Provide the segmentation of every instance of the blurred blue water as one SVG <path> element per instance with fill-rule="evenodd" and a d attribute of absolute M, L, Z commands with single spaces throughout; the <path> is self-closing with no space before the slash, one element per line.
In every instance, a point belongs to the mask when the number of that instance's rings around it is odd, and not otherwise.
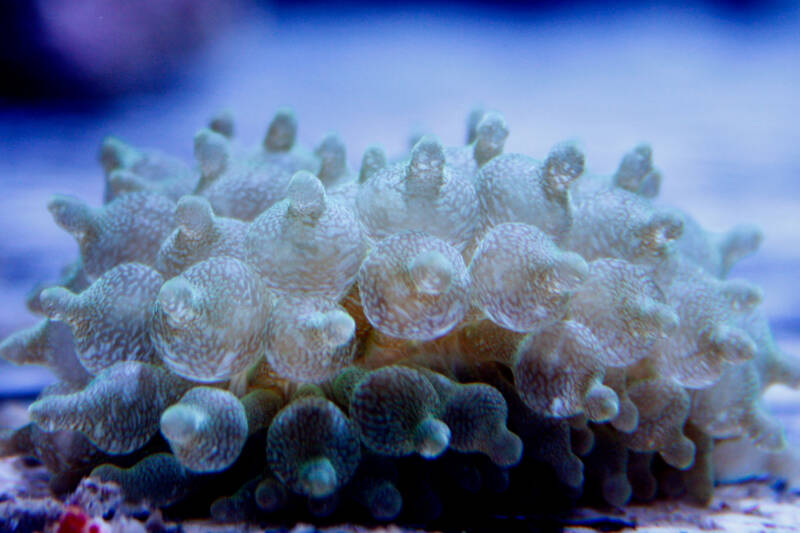
<path fill-rule="evenodd" d="M 0 118 L 0 336 L 36 320 L 24 309 L 24 293 L 39 279 L 52 277 L 77 254 L 74 242 L 51 222 L 44 205 L 53 192 L 73 193 L 99 206 L 103 178 L 96 160 L 100 139 L 112 133 L 136 145 L 159 147 L 190 160 L 193 135 L 217 109 L 231 108 L 237 118 L 238 137 L 256 144 L 276 107 L 289 104 L 298 112 L 301 141 L 313 145 L 329 130 L 337 130 L 347 142 L 351 163 L 356 166 L 366 145 L 379 141 L 394 155 L 404 151 L 409 133 L 420 128 L 438 134 L 446 144 L 463 143 L 465 114 L 478 103 L 504 112 L 512 129 L 506 149 L 542 157 L 555 142 L 570 138 L 582 142 L 591 171 L 613 172 L 623 153 L 642 140 L 649 141 L 665 178 L 662 201 L 688 210 L 709 227 L 722 230 L 740 221 L 758 222 L 768 236 L 760 254 L 743 262 L 734 272 L 765 287 L 766 308 L 783 339 L 799 338 L 800 292 L 794 290 L 800 271 L 800 153 L 797 149 L 800 109 L 800 11 L 782 4 L 766 14 L 724 9 L 718 4 L 626 6 L 619 11 L 605 11 L 591 3 L 578 3 L 576 9 L 522 15 L 507 6 L 494 12 L 485 5 L 455 8 L 348 9 L 335 15 L 313 4 L 294 8 L 281 5 L 272 18 L 262 10 L 221 32 L 184 68 L 178 83 L 163 92 L 136 94 L 90 106 L 71 104 L 3 106 Z"/>

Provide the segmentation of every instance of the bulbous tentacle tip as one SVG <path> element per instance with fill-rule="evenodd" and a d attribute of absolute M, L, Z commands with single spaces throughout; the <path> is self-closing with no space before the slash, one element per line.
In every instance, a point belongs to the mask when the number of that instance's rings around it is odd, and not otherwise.
<path fill-rule="evenodd" d="M 477 138 L 477 128 L 483 118 L 487 112 L 482 106 L 476 106 L 468 114 L 466 122 L 466 144 L 469 145 L 473 143 Z"/>
<path fill-rule="evenodd" d="M 667 253 L 672 242 L 676 240 L 682 236 L 684 228 L 684 223 L 682 218 L 677 214 L 667 211 L 659 211 L 652 215 L 642 228 L 640 234 L 643 246 L 655 255 L 662 256 Z"/>
<path fill-rule="evenodd" d="M 294 145 L 296 140 L 297 130 L 297 121 L 294 112 L 288 108 L 281 108 L 276 113 L 269 126 L 263 143 L 264 147 L 267 152 L 288 152 Z"/>
<path fill-rule="evenodd" d="M 214 217 L 213 210 L 207 199 L 201 196 L 187 195 L 180 198 L 176 206 L 175 212 L 178 223 L 183 231 L 189 236 L 194 238 L 198 238 L 209 233 L 212 229 L 214 224 Z"/>
<path fill-rule="evenodd" d="M 131 167 L 139 156 L 139 152 L 133 147 L 116 137 L 108 136 L 103 141 L 100 148 L 99 159 L 102 166 L 107 174 L 116 169 Z"/>
<path fill-rule="evenodd" d="M 584 398 L 584 407 L 586 414 L 590 420 L 597 422 L 605 422 L 613 419 L 619 414 L 619 399 L 615 391 L 609 387 L 601 384 L 595 384 L 587 393 Z"/>
<path fill-rule="evenodd" d="M 222 110 L 211 118 L 208 125 L 209 129 L 229 139 L 234 138 L 235 128 L 235 120 L 232 111 L 228 110 Z"/>
<path fill-rule="evenodd" d="M 372 145 L 367 148 L 362 158 L 361 166 L 359 174 L 359 182 L 363 183 L 379 171 L 387 166 L 387 157 L 384 149 L 380 146 L 376 145 Z"/>
<path fill-rule="evenodd" d="M 28 408 L 28 413 L 30 420 L 46 431 L 50 432 L 65 429 L 75 429 L 79 422 L 79 419 L 88 415 L 79 411 L 81 405 L 76 405 L 75 398 L 73 395 L 62 396 L 60 395 L 52 395 L 40 399 L 32 403 Z"/>
<path fill-rule="evenodd" d="M 436 195 L 444 179 L 445 154 L 442 144 L 435 136 L 425 135 L 414 145 L 406 171 L 406 188 L 411 194 Z"/>
<path fill-rule="evenodd" d="M 629 433 L 635 430 L 638 425 L 639 419 L 639 414 L 635 404 L 627 398 L 623 399 L 621 397 L 620 402 L 619 412 L 617 416 L 611 420 L 611 424 L 619 431 L 626 433 Z"/>
<path fill-rule="evenodd" d="M 522 457 L 523 449 L 523 443 L 519 436 L 504 428 L 501 429 L 489 443 L 487 454 L 494 464 L 503 468 L 508 468 L 518 464 Z"/>
<path fill-rule="evenodd" d="M 693 441 L 684 435 L 683 435 L 665 448 L 659 451 L 659 453 L 666 463 L 680 470 L 685 470 L 689 468 L 693 465 L 695 458 L 696 447 Z"/>
<path fill-rule="evenodd" d="M 763 302 L 763 292 L 761 288 L 743 280 L 735 279 L 724 281 L 722 288 L 723 294 L 730 304 L 733 310 L 743 312 L 751 311 Z"/>
<path fill-rule="evenodd" d="M 776 351 L 772 365 L 768 370 L 768 382 L 782 384 L 795 389 L 800 388 L 800 358 L 791 354 L 787 354 L 780 351 Z"/>
<path fill-rule="evenodd" d="M 619 507 L 624 506 L 630 499 L 632 495 L 632 486 L 628 480 L 625 471 L 608 476 L 602 483 L 602 493 L 605 501 L 611 505 Z"/>
<path fill-rule="evenodd" d="M 165 438 L 172 443 L 181 444 L 186 444 L 192 441 L 201 429 L 207 417 L 207 415 L 196 407 L 191 405 L 176 404 L 166 409 L 162 414 L 160 421 L 160 429 Z"/>
<path fill-rule="evenodd" d="M 45 319 L 31 327 L 14 333 L 0 342 L 0 358 L 18 365 L 30 364 L 49 365 L 48 354 L 50 350 L 49 344 L 56 338 L 53 331 L 54 325 L 52 321 Z"/>
<path fill-rule="evenodd" d="M 328 457 L 318 457 L 310 460 L 303 464 L 299 473 L 300 484 L 305 494 L 315 498 L 323 498 L 332 495 L 336 490 L 338 486 L 338 477 L 335 468 Z"/>
<path fill-rule="evenodd" d="M 326 312 L 316 312 L 309 315 L 306 319 L 304 344 L 307 349 L 316 351 L 317 350 L 334 349 L 349 343 L 355 334 L 355 321 L 347 312 L 336 309 Z"/>
<path fill-rule="evenodd" d="M 256 504 L 261 510 L 270 513 L 278 511 L 285 507 L 288 501 L 289 496 L 286 488 L 281 482 L 276 479 L 271 477 L 267 477 L 260 482 L 256 487 L 254 495 Z"/>
<path fill-rule="evenodd" d="M 316 219 L 320 217 L 324 212 L 327 204 L 327 197 L 324 186 L 318 177 L 307 171 L 299 171 L 293 175 L 289 183 L 287 193 L 287 197 L 289 201 L 289 212 L 296 216 L 305 218 Z"/>
<path fill-rule="evenodd" d="M 229 468 L 238 458 L 248 436 L 248 423 L 244 406 L 232 393 L 221 389 L 206 387 L 196 387 L 191 389 L 175 404 L 166 409 L 162 414 L 160 421 L 160 428 L 172 451 L 184 467 L 193 472 L 204 473 L 218 472 Z"/>
<path fill-rule="evenodd" d="M 80 295 L 75 294 L 63 287 L 51 287 L 42 291 L 39 297 L 42 310 L 46 316 L 52 319 L 68 322 L 74 317 L 80 303 Z"/>
<path fill-rule="evenodd" d="M 589 267 L 586 261 L 579 254 L 572 252 L 564 252 L 559 254 L 556 258 L 555 267 L 562 290 L 573 290 L 587 279 L 589 275 Z"/>
<path fill-rule="evenodd" d="M 208 182 L 212 181 L 227 169 L 231 157 L 229 143 L 226 137 L 215 131 L 208 129 L 202 129 L 194 136 L 194 156 L 199 166 L 202 178 L 198 189 L 202 189 Z"/>
<path fill-rule="evenodd" d="M 725 361 L 731 363 L 740 363 L 754 359 L 756 352 L 756 346 L 754 342 L 747 332 L 739 328 L 730 326 L 726 324 L 716 324 L 701 333 L 701 344 L 713 352 L 716 356 Z"/>
<path fill-rule="evenodd" d="M 366 503 L 370 513 L 374 519 L 385 522 L 392 520 L 397 517 L 402 509 L 403 501 L 402 495 L 395 485 L 384 479 L 383 481 L 370 488 L 369 493 L 366 498 Z"/>
<path fill-rule="evenodd" d="M 319 179 L 326 185 L 334 184 L 340 177 L 346 173 L 347 168 L 345 143 L 337 133 L 331 133 L 327 134 L 315 150 L 315 155 L 320 158 L 321 164 L 318 174 Z"/>
<path fill-rule="evenodd" d="M 585 155 L 574 142 L 565 142 L 557 145 L 550 151 L 544 163 L 542 170 L 542 176 L 550 189 L 558 191 L 563 194 L 568 189 L 570 184 L 583 174 L 585 167 Z"/>
<path fill-rule="evenodd" d="M 120 168 L 112 171 L 107 178 L 108 189 L 112 197 L 116 197 L 123 193 L 126 193 L 146 190 L 148 185 L 140 176 L 133 172 L 124 168 Z"/>
<path fill-rule="evenodd" d="M 452 283 L 454 275 L 454 267 L 448 258 L 443 254 L 436 250 L 430 250 L 421 253 L 412 259 L 409 265 L 409 273 L 416 289 L 419 293 L 436 295 L 445 293 L 450 287 Z"/>
<path fill-rule="evenodd" d="M 594 448 L 595 440 L 595 436 L 593 431 L 586 423 L 586 418 L 583 414 L 578 416 L 583 420 L 583 424 L 577 427 L 572 427 L 570 442 L 573 454 L 580 456 L 587 455 Z"/>
<path fill-rule="evenodd" d="M 503 115 L 496 112 L 488 112 L 483 115 L 475 130 L 475 138 L 474 157 L 478 166 L 482 166 L 492 158 L 502 153 L 506 140 L 509 134 L 509 128 Z"/>
<path fill-rule="evenodd" d="M 663 181 L 662 175 L 658 170 L 653 170 L 646 175 L 642 180 L 637 190 L 633 192 L 645 198 L 653 198 L 657 197 L 660 191 L 662 181 Z"/>
<path fill-rule="evenodd" d="M 13 363 L 18 364 L 24 363 L 27 358 L 24 340 L 19 333 L 10 336 L 0 342 L 0 358 Z"/>
<path fill-rule="evenodd" d="M 156 506 L 165 507 L 181 500 L 191 493 L 194 476 L 183 467 L 173 455 L 166 453 L 156 453 L 146 457 L 130 468 L 123 468 L 110 464 L 103 464 L 93 469 L 90 476 L 105 481 L 115 482 L 121 486 L 128 501 L 133 502 L 139 502 L 145 500 Z"/>
<path fill-rule="evenodd" d="M 423 457 L 429 459 L 435 458 L 442 454 L 447 448 L 450 440 L 451 432 L 448 426 L 443 422 L 429 415 L 419 423 L 415 431 L 415 435 L 416 451 Z"/>
<path fill-rule="evenodd" d="M 679 325 L 680 321 L 678 316 L 674 309 L 669 306 L 648 297 L 642 297 L 632 305 L 631 311 L 634 318 L 642 321 L 645 325 L 662 334 L 668 336 L 675 332 Z"/>
<path fill-rule="evenodd" d="M 157 303 L 159 310 L 166 314 L 168 321 L 173 324 L 187 324 L 193 321 L 202 311 L 201 298 L 194 286 L 186 279 L 180 275 L 167 281 L 160 289 L 157 299 Z"/>
<path fill-rule="evenodd" d="M 635 193 L 639 193 L 648 179 L 653 179 L 650 177 L 653 172 L 652 155 L 652 150 L 649 144 L 640 144 L 624 156 L 614 177 L 614 183 L 616 186 Z M 660 185 L 660 174 L 658 180 Z M 652 182 L 649 187 L 654 185 Z"/>
<path fill-rule="evenodd" d="M 558 468 L 558 477 L 561 482 L 570 487 L 579 488 L 584 484 L 584 463 L 576 456 L 571 454 L 566 457 L 566 459 Z"/>
<path fill-rule="evenodd" d="M 742 224 L 733 228 L 724 235 L 719 243 L 719 248 L 722 258 L 722 276 L 726 275 L 732 266 L 745 257 L 754 253 L 759 249 L 764 239 L 764 235 L 761 229 L 757 226 L 750 224 Z"/>
<path fill-rule="evenodd" d="M 53 196 L 47 204 L 47 208 L 58 225 L 79 240 L 90 230 L 94 222 L 94 214 L 92 209 L 83 201 L 73 196 L 57 194 Z"/>

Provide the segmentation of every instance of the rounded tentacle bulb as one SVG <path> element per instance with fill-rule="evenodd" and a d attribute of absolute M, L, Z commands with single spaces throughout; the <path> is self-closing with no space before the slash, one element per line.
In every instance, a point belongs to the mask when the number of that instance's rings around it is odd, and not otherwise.
<path fill-rule="evenodd" d="M 617 259 L 599 259 L 589 263 L 589 273 L 583 284 L 572 294 L 569 313 L 571 319 L 583 324 L 590 329 L 603 348 L 600 356 L 607 366 L 627 366 L 650 354 L 655 343 L 675 331 L 679 321 L 677 313 L 666 303 L 666 298 L 656 283 L 652 280 L 646 267 Z"/>
<path fill-rule="evenodd" d="M 280 109 L 276 114 L 270 124 L 261 146 L 254 151 L 236 156 L 237 149 L 226 136 L 210 129 L 201 130 L 195 137 L 195 154 L 201 173 L 201 178 L 195 193 L 206 197 L 217 215 L 251 222 L 264 211 L 285 197 L 292 176 L 300 170 L 319 171 L 319 161 L 313 154 L 296 143 L 297 122 L 293 112 L 287 109 Z"/>
<path fill-rule="evenodd" d="M 519 346 L 513 366 L 515 381 L 521 397 L 534 411 L 549 416 L 562 418 L 584 413 L 593 421 L 604 422 L 615 418 L 619 411 L 619 399 L 614 390 L 603 384 L 604 366 L 598 356 L 603 349 L 589 329 L 577 322 L 562 321 L 538 333 L 530 334 Z"/>
<path fill-rule="evenodd" d="M 45 319 L 31 327 L 15 332 L 0 343 L 0 358 L 19 365 L 26 364 L 46 365 L 59 379 L 68 384 L 83 387 L 92 377 L 79 360 L 75 348 L 73 334 L 70 327 L 66 324 L 57 320 Z"/>
<path fill-rule="evenodd" d="M 69 196 L 57 195 L 48 203 L 48 208 L 57 224 L 71 234 L 78 241 L 85 273 L 90 281 L 99 277 L 105 272 L 122 263 L 137 262 L 152 266 L 156 261 L 157 255 L 163 241 L 175 227 L 175 203 L 164 195 L 148 192 L 135 192 L 118 197 L 101 208 L 93 208 L 76 198 Z"/>
<path fill-rule="evenodd" d="M 133 361 L 154 362 L 157 358 L 149 336 L 152 322 L 152 309 L 163 282 L 162 276 L 152 268 L 138 263 L 126 263 L 117 266 L 106 272 L 89 287 L 77 295 L 62 287 L 52 287 L 41 292 L 40 300 L 44 313 L 52 319 L 63 321 L 70 326 L 74 337 L 77 358 L 89 373 L 96 374 L 120 361 Z"/>
<path fill-rule="evenodd" d="M 728 366 L 741 364 L 754 358 L 757 347 L 747 330 L 740 326 L 743 319 L 758 306 L 762 297 L 760 289 L 742 280 L 720 280 L 709 275 L 697 267 L 685 262 L 680 262 L 673 280 L 665 289 L 666 300 L 677 312 L 680 325 L 672 335 L 658 340 L 654 348 L 656 366 L 663 375 L 674 379 L 683 386 L 694 389 L 707 387 L 717 381 Z"/>
<path fill-rule="evenodd" d="M 337 133 L 328 133 L 314 151 L 320 162 L 320 168 L 317 176 L 324 185 L 329 198 L 340 203 L 352 212 L 356 213 L 356 199 L 359 188 L 359 177 L 347 166 L 346 149 L 344 142 Z M 369 152 L 365 154 L 367 166 L 380 164 L 380 155 L 374 152 Z M 364 172 L 368 173 L 371 171 L 365 168 Z M 385 166 L 385 155 L 383 162 Z"/>
<path fill-rule="evenodd" d="M 106 175 L 106 183 L 104 201 L 108 202 L 125 194 L 141 191 L 159 193 L 175 201 L 182 196 L 191 192 L 197 181 L 197 174 L 182 160 L 157 150 L 149 149 L 138 149 L 115 137 L 111 136 L 104 139 L 100 151 L 100 160 Z"/>
<path fill-rule="evenodd" d="M 140 448 L 158 433 L 160 413 L 168 406 L 175 402 L 189 387 L 188 383 L 161 367 L 139 362 L 132 361 L 118 363 L 101 372 L 83 389 L 75 393 L 49 395 L 31 404 L 29 411 L 32 420 L 48 432 L 65 429 L 84 433 L 99 449 L 112 454 L 125 454 Z"/>
<path fill-rule="evenodd" d="M 688 213 L 680 212 L 684 229 L 680 238 L 676 241 L 675 246 L 683 259 L 699 266 L 710 275 L 721 278 L 726 278 L 730 270 L 739 260 L 752 254 L 760 247 L 764 237 L 762 231 L 757 227 L 751 224 L 740 224 L 723 233 L 714 233 L 707 231 L 692 217 Z"/>
<path fill-rule="evenodd" d="M 561 251 L 545 233 L 533 226 L 519 223 L 507 223 L 496 226 L 483 238 L 470 263 L 469 272 L 472 282 L 473 302 L 493 321 L 504 328 L 523 333 L 538 330 L 562 319 L 567 312 L 570 295 L 588 275 L 588 266 L 580 256 L 574 253 Z"/>
<path fill-rule="evenodd" d="M 350 401 L 350 416 L 358 425 L 363 443 L 371 450 L 377 453 L 398 457 L 418 453 L 424 457 L 431 458 L 438 456 L 447 448 L 451 433 L 449 428 L 439 417 L 441 402 L 436 390 L 423 373 L 408 367 L 392 366 L 375 370 L 363 378 L 354 388 Z"/>
<path fill-rule="evenodd" d="M 266 331 L 266 359 L 273 371 L 278 375 L 284 378 L 307 383 L 317 383 L 333 377 L 336 373 L 350 364 L 354 356 L 354 347 L 355 321 L 344 308 L 327 299 L 310 297 L 300 298 L 290 298 L 286 297 L 279 300 L 268 320 Z"/>
<path fill-rule="evenodd" d="M 260 215 L 250 226 L 245 241 L 247 260 L 264 280 L 267 285 L 276 291 L 286 293 L 301 293 L 311 296 L 325 297 L 337 300 L 346 294 L 354 281 L 366 252 L 366 243 L 354 215 L 345 207 L 338 202 L 330 201 L 323 185 L 317 177 L 308 172 L 297 172 L 289 183 L 287 197 Z"/>
<path fill-rule="evenodd" d="M 479 171 L 488 161 L 502 153 L 509 131 L 506 121 L 502 114 L 494 111 L 486 111 L 478 109 L 469 115 L 467 128 L 468 130 L 466 146 L 446 147 L 445 152 L 446 160 L 448 165 L 456 168 L 474 184 L 478 181 Z"/>
<path fill-rule="evenodd" d="M 565 245 L 568 249 L 578 252 L 588 261 L 604 257 L 623 259 L 631 262 L 652 265 L 660 265 L 673 253 L 674 241 L 683 234 L 683 221 L 675 212 L 655 207 L 643 197 L 620 188 L 602 190 L 576 199 L 574 221 Z"/>
<path fill-rule="evenodd" d="M 451 431 L 449 446 L 453 449 L 463 452 L 480 452 L 486 454 L 497 466 L 510 467 L 518 463 L 521 458 L 523 445 L 520 437 L 510 431 L 506 425 L 508 417 L 508 406 L 501 393 L 490 385 L 481 383 L 461 384 L 452 383 L 443 400 L 442 420 Z"/>
<path fill-rule="evenodd" d="M 129 468 L 122 468 L 112 464 L 103 464 L 92 470 L 91 477 L 105 481 L 113 482 L 122 487 L 127 500 L 133 502 L 139 502 L 145 500 L 156 506 L 168 506 L 182 499 L 192 491 L 192 483 L 196 480 L 196 476 L 186 469 L 173 455 L 166 453 L 157 453 L 148 456 Z"/>
<path fill-rule="evenodd" d="M 153 340 L 164 363 L 175 373 L 198 382 L 212 382 L 225 380 L 245 370 L 263 356 L 266 344 L 264 328 L 274 303 L 274 297 L 254 271 L 241 261 L 230 257 L 216 257 L 197 263 L 180 275 L 166 282 L 160 290 L 154 307 Z"/>
<path fill-rule="evenodd" d="M 418 141 L 413 148 L 409 160 L 379 169 L 361 185 L 356 202 L 359 218 L 371 240 L 380 241 L 395 233 L 406 231 L 424 231 L 450 244 L 460 252 L 466 249 L 472 241 L 479 226 L 480 210 L 476 192 L 469 178 L 462 169 L 447 164 L 444 149 L 438 140 L 426 135 Z"/>
<path fill-rule="evenodd" d="M 360 446 L 357 427 L 331 402 L 318 396 L 307 396 L 294 401 L 277 414 L 269 428 L 267 439 L 267 462 L 277 478 L 295 492 L 317 498 L 323 498 L 331 495 L 340 487 L 346 484 L 353 475 L 360 462 Z"/>
<path fill-rule="evenodd" d="M 229 392 L 209 387 L 194 387 L 181 397 L 180 401 L 167 408 L 162 414 L 160 420 L 161 432 L 167 440 L 171 449 L 182 465 L 191 471 L 201 473 L 222 471 L 231 466 L 240 455 L 249 433 L 246 412 L 242 402 Z"/>
<path fill-rule="evenodd" d="M 658 451 L 663 459 L 670 465 L 682 470 L 691 466 L 695 456 L 695 444 L 683 432 L 683 426 L 689 414 L 690 400 L 688 393 L 679 385 L 672 380 L 660 378 L 642 380 L 632 385 L 628 390 L 628 395 L 637 407 L 639 414 L 639 423 L 634 431 L 624 436 L 624 442 L 632 449 L 638 451 Z"/>
<path fill-rule="evenodd" d="M 469 307 L 470 283 L 465 264 L 460 254 L 445 242 L 422 232 L 413 231 L 396 234 L 375 245 L 361 267 L 358 278 L 358 286 L 365 315 L 371 324 L 380 331 L 392 337 L 415 340 L 429 340 L 442 336 L 451 330 L 464 318 Z"/>
<path fill-rule="evenodd" d="M 535 226 L 558 242 L 566 237 L 572 225 L 573 209 L 570 193 L 570 186 L 584 171 L 584 155 L 572 143 L 555 146 L 543 163 L 521 154 L 503 154 L 493 158 L 481 169 L 476 186 L 483 216 L 489 227 L 512 222 L 529 224 Z"/>
<path fill-rule="evenodd" d="M 180 198 L 176 206 L 176 218 L 178 226 L 163 243 L 156 259 L 155 267 L 168 279 L 174 277 L 196 263 L 211 257 L 227 256 L 245 260 L 244 239 L 248 227 L 246 223 L 238 220 L 214 215 L 211 206 L 204 197 L 187 195 Z"/>

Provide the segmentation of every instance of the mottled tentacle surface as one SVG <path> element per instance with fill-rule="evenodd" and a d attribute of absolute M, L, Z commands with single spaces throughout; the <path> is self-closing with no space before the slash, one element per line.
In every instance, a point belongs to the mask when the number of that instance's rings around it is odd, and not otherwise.
<path fill-rule="evenodd" d="M 330 401 L 317 397 L 307 397 L 294 402 L 278 413 L 269 428 L 267 444 L 267 458 L 270 467 L 277 477 L 295 492 L 319 498 L 331 495 L 337 488 L 343 486 L 352 476 L 360 461 L 360 449 L 357 427 Z"/>
<path fill-rule="evenodd" d="M 350 415 L 358 424 L 364 444 L 374 452 L 394 456 L 404 456 L 415 452 L 425 457 L 436 457 L 447 448 L 451 433 L 447 425 L 439 418 L 440 400 L 435 388 L 422 373 L 411 368 L 394 366 L 382 368 L 371 373 L 359 382 L 353 391 L 350 403 Z"/>
<path fill-rule="evenodd" d="M 59 320 L 68 324 L 73 332 L 77 357 L 88 372 L 96 374 L 120 361 L 132 361 L 153 362 L 157 359 L 149 335 L 151 327 L 153 303 L 164 280 L 160 274 L 148 266 L 137 263 L 126 263 L 115 267 L 102 275 L 88 288 L 77 295 L 62 287 L 46 288 L 40 296 L 42 308 L 51 319 Z"/>
<path fill-rule="evenodd" d="M 567 311 L 570 294 L 588 276 L 588 268 L 585 261 L 578 255 L 570 252 L 562 252 L 548 236 L 534 226 L 518 223 L 506 223 L 495 227 L 483 238 L 469 266 L 469 273 L 472 280 L 473 299 L 489 318 L 502 327 L 519 332 L 527 332 L 539 330 L 562 319 Z"/>
<path fill-rule="evenodd" d="M 355 322 L 345 309 L 331 301 L 323 298 L 305 297 L 307 298 L 283 298 L 278 302 L 270 316 L 266 328 L 266 360 L 276 374 L 284 378 L 305 383 L 317 383 L 331 378 L 339 371 L 351 363 L 354 357 L 354 344 Z"/>
<path fill-rule="evenodd" d="M 162 242 L 175 227 L 174 202 L 168 198 L 159 194 L 147 192 L 137 192 L 118 197 L 101 208 L 93 208 L 74 197 L 57 195 L 48 203 L 48 208 L 57 224 L 71 234 L 78 243 L 87 277 L 92 281 L 117 265 L 128 262 L 137 262 L 154 266 Z"/>
<path fill-rule="evenodd" d="M 505 154 L 495 157 L 481 169 L 476 186 L 483 216 L 490 226 L 512 222 L 523 223 L 535 226 L 559 242 L 566 237 L 573 223 L 573 208 L 569 186 L 584 172 L 584 156 L 574 145 L 564 144 L 555 147 L 543 163 L 521 154 Z"/>
<path fill-rule="evenodd" d="M 366 251 L 366 243 L 355 217 L 349 210 L 338 202 L 330 201 L 321 181 L 308 172 L 299 172 L 293 176 L 288 186 L 287 197 L 263 213 L 253 222 L 248 230 L 245 241 L 247 260 L 262 277 L 267 285 L 277 291 L 307 294 L 337 299 L 347 293 L 355 278 Z"/>
<path fill-rule="evenodd" d="M 154 308 L 152 337 L 161 358 L 170 369 L 180 375 L 201 382 L 221 381 L 245 370 L 264 354 L 266 343 L 263 330 L 275 299 L 254 271 L 239 260 L 229 257 L 217 257 L 198 263 L 180 275 L 166 282 L 160 289 Z"/>
<path fill-rule="evenodd" d="M 469 306 L 470 282 L 465 264 L 457 250 L 443 241 L 422 232 L 402 232 L 392 236 L 375 246 L 361 266 L 358 278 L 361 300 L 366 317 L 373 326 L 389 336 L 415 340 L 428 340 L 439 337 L 448 332 L 464 318 Z"/>
<path fill-rule="evenodd" d="M 242 450 L 249 432 L 247 415 L 244 406 L 233 394 L 223 390 L 206 387 L 195 387 L 182 396 L 179 402 L 166 409 L 160 417 L 160 430 L 169 443 L 171 449 L 182 465 L 194 472 L 214 472 L 224 470 L 235 462 Z"/>
<path fill-rule="evenodd" d="M 298 143 L 298 122 L 292 110 L 278 109 L 255 148 L 238 141 L 232 113 L 219 112 L 194 137 L 194 162 L 107 138 L 100 155 L 106 182 L 105 205 L 95 208 L 71 196 L 56 196 L 48 206 L 56 222 L 76 239 L 81 253 L 54 282 L 37 286 L 28 297 L 28 309 L 47 318 L 0 341 L 0 357 L 17 364 L 44 364 L 58 377 L 29 408 L 31 424 L 0 432 L 0 455 L 30 454 L 51 472 L 51 490 L 67 495 L 86 474 L 118 484 L 130 502 L 146 499 L 176 518 L 208 512 L 218 521 L 254 523 L 392 521 L 404 526 L 460 530 L 503 517 L 562 516 L 577 501 L 621 506 L 630 501 L 684 495 L 702 506 L 712 500 L 715 482 L 767 471 L 790 475 L 794 464 L 781 426 L 764 407 L 763 394 L 774 383 L 800 388 L 800 360 L 783 352 L 773 337 L 758 288 L 745 280 L 727 278 L 733 266 L 758 248 L 763 235 L 747 223 L 719 233 L 706 230 L 689 214 L 655 201 L 663 179 L 647 143 L 634 146 L 610 173 L 594 174 L 579 146 L 567 141 L 536 157 L 504 152 L 514 118 L 478 108 L 468 116 L 466 144 L 448 147 L 432 135 L 415 135 L 405 156 L 370 144 L 354 171 L 342 136 L 328 132 L 310 151 Z"/>
<path fill-rule="evenodd" d="M 158 433 L 160 415 L 165 408 L 176 401 L 188 387 L 187 383 L 163 368 L 140 362 L 120 362 L 101 372 L 81 391 L 68 394 L 56 394 L 45 397 L 33 403 L 30 408 L 31 419 L 47 431 L 67 429 L 83 433 L 103 451 L 113 454 L 129 453 L 141 447 Z"/>
<path fill-rule="evenodd" d="M 285 197 L 291 177 L 299 170 L 315 172 L 319 169 L 319 161 L 314 155 L 296 143 L 297 122 L 293 112 L 283 108 L 276 113 L 270 124 L 261 146 L 241 157 L 234 157 L 237 149 L 225 136 L 208 129 L 195 139 L 195 156 L 203 172 L 196 193 L 206 197 L 217 215 L 248 221 L 252 221 L 266 209 Z"/>
<path fill-rule="evenodd" d="M 523 399 L 534 410 L 545 415 L 557 417 L 568 417 L 585 412 L 591 420 L 603 422 L 615 418 L 619 411 L 619 399 L 613 390 L 602 383 L 604 371 L 602 361 L 596 356 L 603 352 L 599 343 L 589 329 L 575 322 L 565 321 L 529 336 L 520 344 L 513 368 L 516 384 Z"/>
<path fill-rule="evenodd" d="M 477 194 L 468 176 L 460 168 L 447 165 L 444 149 L 436 138 L 425 136 L 414 146 L 409 160 L 388 166 L 375 172 L 362 186 L 357 196 L 357 207 L 360 220 L 370 238 L 377 241 L 399 232 L 410 230 L 424 231 L 447 242 L 460 251 L 464 250 L 471 242 L 477 230 L 480 211 Z"/>

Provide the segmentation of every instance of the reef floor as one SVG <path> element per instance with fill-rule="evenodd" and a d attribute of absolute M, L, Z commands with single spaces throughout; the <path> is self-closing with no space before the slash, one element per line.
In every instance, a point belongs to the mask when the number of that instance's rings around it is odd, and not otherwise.
<path fill-rule="evenodd" d="M 121 493 L 116 485 L 84 480 L 73 494 L 64 499 L 54 497 L 48 487 L 49 473 L 39 463 L 20 457 L 0 458 L 0 533 L 26 533 L 40 531 L 47 533 L 241 533 L 262 532 L 309 533 L 405 533 L 417 530 L 388 525 L 377 528 L 348 524 L 319 528 L 306 524 L 268 528 L 254 524 L 223 524 L 208 520 L 193 520 L 177 523 L 164 519 L 160 511 L 148 507 L 125 504 Z M 713 502 L 707 507 L 699 507 L 685 500 L 659 500 L 647 503 L 633 503 L 621 508 L 579 508 L 563 521 L 563 530 L 569 532 L 615 531 L 658 532 L 800 532 L 800 488 L 796 478 L 790 485 L 773 477 L 764 476 L 740 482 L 720 485 L 715 488 Z M 800 440 L 800 405 L 790 392 L 778 390 L 767 395 L 767 404 L 785 426 L 790 446 Z M 514 532 L 550 531 L 552 526 L 542 526 L 535 517 L 497 517 L 496 523 L 474 524 L 468 531 Z M 13 427 L 27 422 L 26 402 L 0 401 L 0 426 Z"/>
<path fill-rule="evenodd" d="M 85 480 L 65 502 L 52 496 L 47 487 L 47 471 L 42 467 L 18 456 L 0 460 L 0 533 L 41 531 L 51 533 L 238 533 L 265 532 L 308 533 L 406 533 L 414 530 L 391 525 L 375 528 L 346 524 L 319 529 L 307 524 L 299 524 L 289 529 L 284 527 L 270 528 L 247 524 L 222 524 L 208 520 L 195 520 L 178 523 L 165 521 L 159 511 L 142 507 L 133 508 L 121 503 L 121 495 L 115 486 L 98 484 Z M 622 508 L 579 508 L 564 522 L 564 532 L 614 531 L 661 532 L 698 532 L 717 531 L 740 532 L 800 532 L 800 491 L 787 489 L 786 485 L 773 479 L 763 478 L 717 487 L 713 501 L 709 507 L 699 507 L 682 500 L 661 500 L 645 504 L 631 504 Z M 524 517 L 505 518 L 494 524 L 477 525 L 469 531 L 539 531 L 536 520 Z"/>

